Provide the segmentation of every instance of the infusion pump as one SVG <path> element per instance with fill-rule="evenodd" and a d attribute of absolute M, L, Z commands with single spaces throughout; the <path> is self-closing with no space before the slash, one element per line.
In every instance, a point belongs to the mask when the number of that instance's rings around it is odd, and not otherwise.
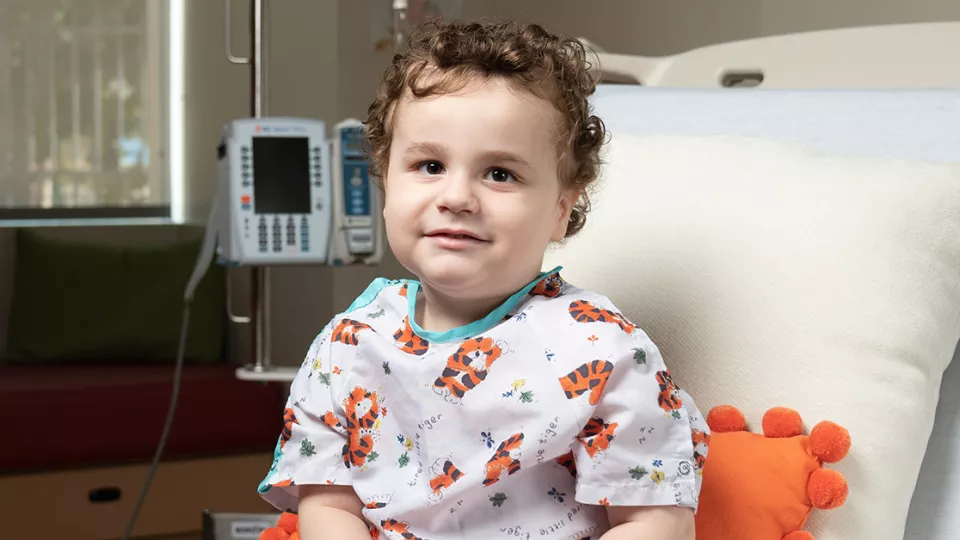
<path fill-rule="evenodd" d="M 347 120 L 336 125 L 332 137 L 327 138 L 325 122 L 311 119 L 276 117 L 236 120 L 226 125 L 218 148 L 219 174 L 218 197 L 210 225 L 216 227 L 218 262 L 232 266 L 301 264 L 377 264 L 382 256 L 382 222 L 378 189 L 371 185 L 367 160 L 361 146 L 363 127 L 358 120 Z"/>

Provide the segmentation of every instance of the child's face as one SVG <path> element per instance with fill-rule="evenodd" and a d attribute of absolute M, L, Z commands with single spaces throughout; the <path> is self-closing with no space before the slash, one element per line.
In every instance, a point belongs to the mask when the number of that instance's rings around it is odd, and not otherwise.
<path fill-rule="evenodd" d="M 544 251 L 550 242 L 563 239 L 575 194 L 562 192 L 558 176 L 557 131 L 558 114 L 548 101 L 515 89 L 501 79 L 472 84 L 460 92 L 421 99 L 403 98 L 395 114 L 387 177 L 384 216 L 389 241 L 396 258 L 428 287 L 451 297 L 477 299 L 508 295 L 523 286 L 540 272 Z"/>

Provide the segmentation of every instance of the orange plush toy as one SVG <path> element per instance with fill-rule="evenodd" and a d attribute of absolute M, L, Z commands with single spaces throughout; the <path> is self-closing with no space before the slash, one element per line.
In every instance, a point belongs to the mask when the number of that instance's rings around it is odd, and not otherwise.
<path fill-rule="evenodd" d="M 840 473 L 823 468 L 823 462 L 834 463 L 844 458 L 850 449 L 850 436 L 846 429 L 834 423 L 826 421 L 818 423 L 807 436 L 802 434 L 802 419 L 796 411 L 785 408 L 774 408 L 767 411 L 762 420 L 763 435 L 747 432 L 743 414 L 734 407 L 720 406 L 711 410 L 706 418 L 711 431 L 696 522 L 696 540 L 813 540 L 813 535 L 802 530 L 812 510 L 837 508 L 845 502 L 848 492 L 847 482 Z"/>
<path fill-rule="evenodd" d="M 747 432 L 743 414 L 734 407 L 720 406 L 711 410 L 706 420 L 711 430 L 696 521 L 696 540 L 813 540 L 813 536 L 802 530 L 813 508 L 828 509 L 839 507 L 845 502 L 848 492 L 847 482 L 840 473 L 823 468 L 823 462 L 834 463 L 844 458 L 850 449 L 850 436 L 846 429 L 834 423 L 825 421 L 817 424 L 808 436 L 802 434 L 802 421 L 798 412 L 784 408 L 774 408 L 767 411 L 762 420 L 763 435 Z M 284 513 L 276 527 L 263 531 L 259 540 L 300 540 L 296 514 Z"/>
<path fill-rule="evenodd" d="M 263 531 L 258 538 L 261 540 L 300 540 L 300 534 L 298 528 L 298 518 L 296 514 L 284 512 L 280 517 L 276 527 L 270 528 Z"/>

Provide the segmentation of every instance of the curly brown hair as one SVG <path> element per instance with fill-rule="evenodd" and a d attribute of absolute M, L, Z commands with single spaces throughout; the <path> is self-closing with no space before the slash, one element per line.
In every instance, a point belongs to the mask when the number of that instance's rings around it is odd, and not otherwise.
<path fill-rule="evenodd" d="M 371 162 L 371 173 L 382 180 L 386 176 L 391 144 L 392 118 L 398 103 L 407 93 L 417 98 L 458 91 L 471 82 L 494 77 L 502 77 L 519 88 L 551 102 L 563 118 L 558 139 L 559 175 L 562 188 L 576 191 L 578 196 L 571 213 L 565 236 L 569 238 L 583 228 L 590 205 L 588 189 L 598 179 L 601 164 L 599 154 L 605 139 L 605 130 L 602 121 L 592 114 L 588 98 L 594 93 L 597 82 L 584 45 L 577 40 L 552 34 L 539 25 L 513 22 L 481 23 L 443 22 L 433 21 L 419 26 L 409 37 L 403 50 L 395 56 L 385 72 L 374 101 L 369 108 L 366 123 L 366 140 Z"/>

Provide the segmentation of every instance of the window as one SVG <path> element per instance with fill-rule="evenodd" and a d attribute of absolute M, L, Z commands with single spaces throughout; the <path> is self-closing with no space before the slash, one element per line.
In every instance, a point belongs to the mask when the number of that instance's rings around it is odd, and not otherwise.
<path fill-rule="evenodd" d="M 180 24 L 174 11 L 182 0 L 0 0 L 0 224 L 33 225 L 73 223 L 169 222 L 176 212 L 177 177 L 168 150 L 173 118 L 181 111 L 168 97 L 181 94 L 170 83 L 181 75 L 171 68 L 171 48 L 181 47 L 182 37 L 169 30 Z"/>

